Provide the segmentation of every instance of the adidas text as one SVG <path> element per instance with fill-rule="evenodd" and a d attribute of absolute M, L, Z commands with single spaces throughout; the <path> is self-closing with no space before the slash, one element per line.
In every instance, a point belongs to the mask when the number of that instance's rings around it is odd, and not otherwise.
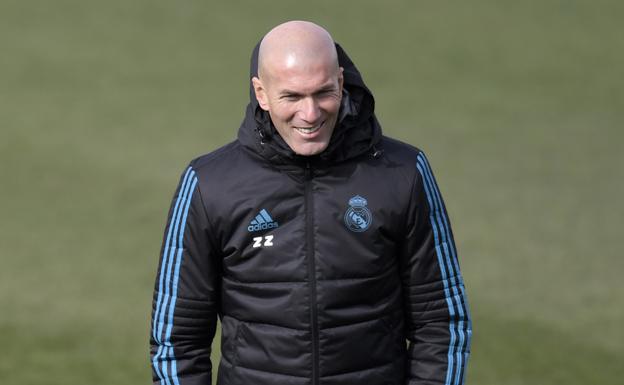
<path fill-rule="evenodd" d="M 263 230 L 277 228 L 279 223 L 275 222 L 269 222 L 271 223 L 266 223 L 251 225 L 248 226 L 248 230 L 249 232 L 253 232 Z"/>

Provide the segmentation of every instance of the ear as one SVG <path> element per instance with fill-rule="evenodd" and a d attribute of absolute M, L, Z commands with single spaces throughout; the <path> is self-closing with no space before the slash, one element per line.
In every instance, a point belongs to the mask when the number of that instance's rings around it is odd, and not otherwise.
<path fill-rule="evenodd" d="M 259 105 L 263 110 L 268 111 L 269 109 L 268 101 L 268 97 L 264 86 L 261 80 L 257 77 L 252 77 L 252 83 L 254 90 L 256 98 L 259 103 Z"/>

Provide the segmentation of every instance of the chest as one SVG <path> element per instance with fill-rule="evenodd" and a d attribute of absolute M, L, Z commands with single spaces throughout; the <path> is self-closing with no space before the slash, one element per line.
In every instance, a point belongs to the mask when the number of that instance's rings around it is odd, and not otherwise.
<path fill-rule="evenodd" d="M 211 220 L 220 249 L 224 275 L 243 282 L 303 281 L 309 276 L 311 259 L 317 279 L 342 279 L 367 277 L 381 274 L 396 262 L 396 254 L 404 234 L 406 205 L 409 201 L 409 188 L 401 177 L 384 169 L 357 165 L 346 169 L 339 168 L 323 173 L 310 172 L 305 178 L 294 178 L 277 170 L 264 169 L 223 184 L 220 202 L 208 200 L 213 214 Z"/>

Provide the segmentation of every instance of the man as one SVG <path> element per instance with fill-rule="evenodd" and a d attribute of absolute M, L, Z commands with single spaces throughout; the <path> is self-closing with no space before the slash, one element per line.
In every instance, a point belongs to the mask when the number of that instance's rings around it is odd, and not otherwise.
<path fill-rule="evenodd" d="M 353 63 L 325 30 L 310 22 L 292 21 L 275 27 L 263 39 L 252 55 L 250 101 L 236 141 L 192 161 L 182 177 L 169 213 L 156 282 L 152 320 L 151 353 L 155 384 L 211 384 L 211 344 L 219 317 L 221 321 L 221 359 L 218 372 L 219 385 L 334 384 L 396 385 L 403 384 L 462 384 L 470 344 L 471 328 L 465 295 L 448 218 L 428 162 L 421 150 L 383 136 L 374 114 L 374 100 Z"/>

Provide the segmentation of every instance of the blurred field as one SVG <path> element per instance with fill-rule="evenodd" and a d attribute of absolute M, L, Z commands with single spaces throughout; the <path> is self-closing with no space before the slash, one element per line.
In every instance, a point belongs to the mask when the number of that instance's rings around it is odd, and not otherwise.
<path fill-rule="evenodd" d="M 327 27 L 353 57 L 377 99 L 377 111 L 386 133 L 424 148 L 433 164 L 452 219 L 474 319 L 473 351 L 467 384 L 622 384 L 624 355 L 624 266 L 622 233 L 624 178 L 624 75 L 624 3 L 616 0 L 430 1 L 289 2 L 273 0 L 269 8 L 258 2 L 153 1 L 1 0 L 0 5 L 0 333 L 0 385 L 150 384 L 147 345 L 153 283 L 166 212 L 179 174 L 190 159 L 234 139 L 248 96 L 247 75 L 250 50 L 270 27 L 289 18 L 311 19 Z"/>

